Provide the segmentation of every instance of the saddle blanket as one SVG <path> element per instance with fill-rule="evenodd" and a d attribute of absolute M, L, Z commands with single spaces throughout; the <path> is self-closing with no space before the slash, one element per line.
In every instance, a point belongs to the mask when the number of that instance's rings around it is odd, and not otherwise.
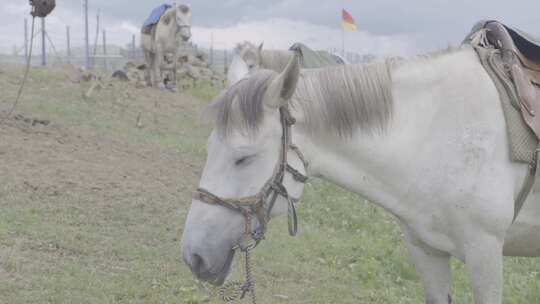
<path fill-rule="evenodd" d="M 163 4 L 153 9 L 149 17 L 147 18 L 142 27 L 144 29 L 152 26 L 158 23 L 161 17 L 168 9 L 172 7 L 171 5 L 167 4 Z"/>
<path fill-rule="evenodd" d="M 526 124 L 520 112 L 519 99 L 515 86 L 503 63 L 500 50 L 484 45 L 482 34 L 486 21 L 481 21 L 476 24 L 464 41 L 463 44 L 472 46 L 478 55 L 480 61 L 491 78 L 498 91 L 506 122 L 509 140 L 510 157 L 512 161 L 531 164 L 533 161 L 534 152 L 538 144 L 538 140 L 532 131 Z M 538 50 L 539 42 L 530 36 L 516 29 L 505 26 L 513 36 L 517 35 L 528 42 L 531 50 Z M 482 37 L 481 39 L 475 39 L 475 37 Z"/>

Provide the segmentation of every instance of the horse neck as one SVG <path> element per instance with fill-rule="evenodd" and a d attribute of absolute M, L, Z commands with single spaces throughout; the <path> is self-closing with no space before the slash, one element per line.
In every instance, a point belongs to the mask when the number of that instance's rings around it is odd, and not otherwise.
<path fill-rule="evenodd" d="M 382 165 L 386 163 L 391 163 L 391 153 L 386 136 L 383 132 L 379 133 L 366 133 L 357 128 L 352 133 L 351 137 L 342 137 L 335 132 L 327 131 L 333 129 L 329 126 L 321 126 L 318 130 L 314 131 L 307 122 L 307 117 L 309 110 L 303 107 L 293 105 L 292 112 L 297 121 L 292 131 L 293 143 L 299 147 L 309 164 L 308 169 L 308 175 L 322 178 L 354 192 L 363 194 L 369 200 L 388 203 L 393 201 L 386 196 L 384 191 L 382 191 L 382 182 L 377 175 Z M 306 84 L 306 77 L 301 77 L 297 86 L 306 90 L 319 86 L 318 82 Z M 295 100 L 300 94 L 295 94 L 292 102 L 308 102 L 313 106 L 327 102 L 336 102 L 332 100 Z M 330 89 L 336 89 L 344 87 L 340 81 L 333 81 L 328 84 Z M 393 205 L 382 205 L 389 209 L 394 209 Z M 381 187 L 374 187 L 375 184 L 381 185 Z M 316 98 L 311 94 L 309 98 Z M 378 153 L 380 149 L 384 153 Z"/>
<path fill-rule="evenodd" d="M 454 101 L 451 94 L 469 87 L 486 87 L 490 80 L 475 56 L 474 51 L 460 53 L 445 55 L 438 59 L 408 63 L 393 69 L 392 74 L 393 111 L 386 130 L 379 132 L 368 132 L 357 126 L 350 137 L 344 137 L 331 130 L 331 126 L 324 125 L 315 132 L 306 126 L 307 111 L 298 106 L 293 106 L 293 114 L 298 120 L 293 129 L 293 141 L 300 149 L 309 163 L 308 175 L 320 177 L 362 195 L 370 201 L 377 203 L 394 214 L 403 217 L 422 208 L 417 202 L 402 203 L 409 194 L 411 183 L 423 174 L 419 170 L 425 166 L 420 159 L 439 159 L 436 153 L 420 151 L 418 147 L 425 147 L 426 142 L 438 147 L 448 145 L 444 128 L 453 129 L 448 125 L 448 117 L 459 117 L 464 115 L 461 111 L 475 101 L 484 97 L 482 92 L 472 92 L 468 99 L 459 100 L 463 105 L 448 106 Z M 333 88 L 343 88 L 343 83 L 334 81 L 326 84 Z M 335 102 L 335 100 L 319 100 L 319 102 Z M 497 92 L 492 87 L 494 97 L 496 101 Z M 304 80 L 300 77 L 299 88 Z"/>
<path fill-rule="evenodd" d="M 168 18 L 170 23 L 166 24 L 162 24 L 167 30 L 168 35 L 169 34 L 174 34 L 176 37 L 177 30 L 178 28 L 176 18 L 176 8 L 173 7 L 166 11 L 162 19 Z"/>

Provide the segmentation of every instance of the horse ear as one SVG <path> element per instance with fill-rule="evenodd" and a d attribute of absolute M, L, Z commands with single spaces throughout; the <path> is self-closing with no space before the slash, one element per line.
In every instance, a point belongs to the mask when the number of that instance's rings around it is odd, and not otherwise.
<path fill-rule="evenodd" d="M 189 4 L 180 4 L 182 5 L 178 5 L 178 9 L 184 14 L 186 14 L 190 12 L 191 8 Z"/>
<path fill-rule="evenodd" d="M 239 54 L 235 54 L 232 61 L 231 65 L 229 67 L 227 75 L 227 79 L 228 85 L 229 87 L 233 85 L 248 75 L 249 71 L 248 67 L 246 63 Z"/>
<path fill-rule="evenodd" d="M 263 100 L 264 104 L 272 108 L 276 108 L 280 106 L 285 105 L 293 95 L 296 89 L 297 84 L 300 76 L 300 67 L 298 55 L 295 53 L 290 60 L 287 65 L 283 72 L 273 79 L 269 85 L 266 92 Z"/>
<path fill-rule="evenodd" d="M 265 42 L 261 42 L 261 43 L 258 48 L 259 55 L 260 53 L 261 55 L 263 47 L 264 43 Z"/>

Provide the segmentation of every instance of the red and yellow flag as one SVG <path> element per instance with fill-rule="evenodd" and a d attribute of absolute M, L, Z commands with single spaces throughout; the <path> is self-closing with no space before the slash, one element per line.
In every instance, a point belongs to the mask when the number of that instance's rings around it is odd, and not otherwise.
<path fill-rule="evenodd" d="M 344 9 L 342 9 L 342 28 L 344 32 L 353 32 L 357 31 L 357 28 L 354 21 L 353 17 Z"/>

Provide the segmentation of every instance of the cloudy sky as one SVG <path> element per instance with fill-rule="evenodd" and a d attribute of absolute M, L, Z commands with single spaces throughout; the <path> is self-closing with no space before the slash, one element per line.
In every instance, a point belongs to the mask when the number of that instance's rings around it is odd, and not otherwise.
<path fill-rule="evenodd" d="M 384 55 L 411 55 L 459 43 L 474 23 L 481 19 L 497 19 L 540 36 L 540 0 L 503 1 L 499 0 L 376 0 L 369 1 L 348 0 L 192 0 L 190 4 L 193 10 L 193 41 L 202 46 L 209 46 L 212 34 L 217 48 L 230 48 L 239 41 L 248 40 L 258 43 L 263 41 L 268 48 L 286 48 L 298 40 L 319 49 L 341 49 L 340 14 L 342 7 L 346 8 L 355 19 L 359 32 L 345 34 L 346 48 L 351 51 Z M 130 42 L 132 33 L 138 35 L 139 27 L 152 9 L 164 0 L 89 0 L 91 13 L 90 23 L 91 29 L 95 29 L 95 15 L 100 9 L 103 25 L 107 32 L 109 42 L 123 46 Z M 57 8 L 47 20 L 47 30 L 58 50 L 65 47 L 65 26 L 70 25 L 72 34 L 72 45 L 81 47 L 84 38 L 82 0 L 57 0 Z M 0 53 L 12 53 L 15 47 L 23 46 L 24 21 L 29 9 L 27 0 L 0 0 L 4 15 L 0 19 Z M 91 30 L 91 38 L 96 34 Z"/>

